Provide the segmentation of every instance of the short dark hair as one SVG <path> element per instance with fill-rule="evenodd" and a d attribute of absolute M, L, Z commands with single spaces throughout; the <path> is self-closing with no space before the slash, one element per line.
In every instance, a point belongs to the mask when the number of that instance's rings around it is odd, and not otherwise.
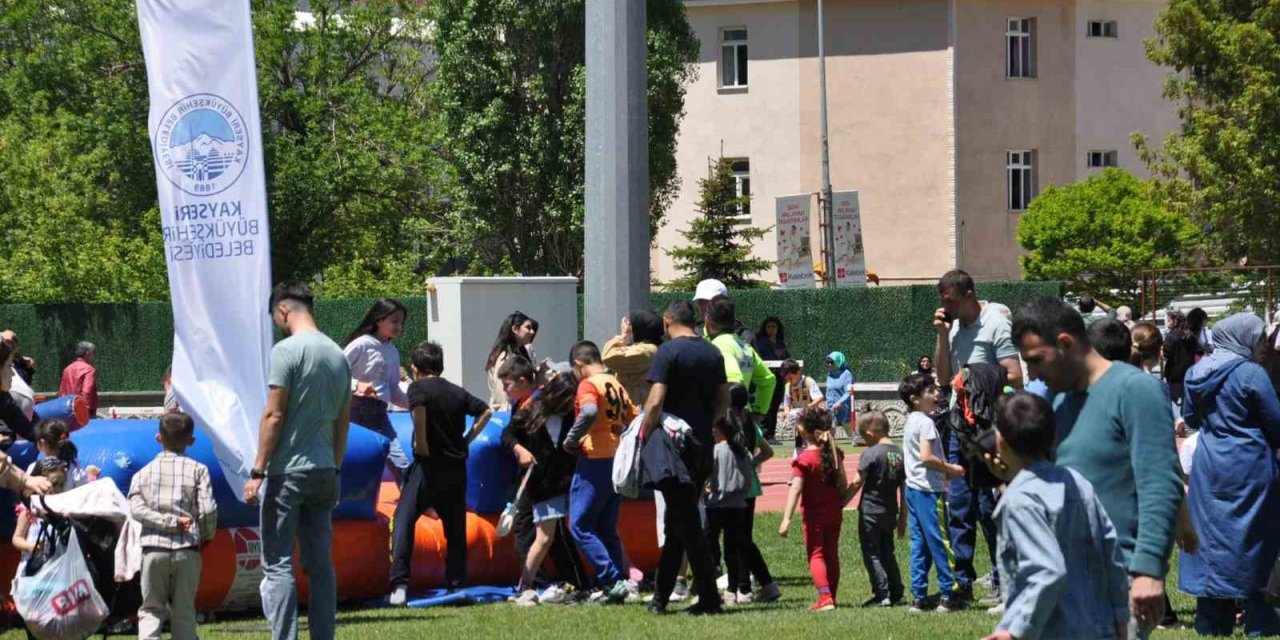
<path fill-rule="evenodd" d="M 661 317 L 650 309 L 641 309 L 631 313 L 629 319 L 631 325 L 633 341 L 639 343 L 659 344 L 663 336 L 663 326 Z"/>
<path fill-rule="evenodd" d="M 663 315 L 673 323 L 691 329 L 695 327 L 697 322 L 698 314 L 696 307 L 689 301 L 681 299 L 677 299 L 668 304 Z"/>
<path fill-rule="evenodd" d="M 746 386 L 740 383 L 734 383 L 729 386 L 730 406 L 733 409 L 744 409 L 750 404 L 750 394 Z"/>
<path fill-rule="evenodd" d="M 1054 414 L 1051 406 L 1047 400 L 1029 392 L 1020 391 L 998 398 L 996 408 L 996 427 L 1001 436 L 1016 453 L 1030 460 L 1051 459 L 1056 439 L 1056 431 Z"/>
<path fill-rule="evenodd" d="M 536 372 L 533 366 L 528 359 L 521 356 L 512 356 L 507 358 L 497 372 L 500 380 L 518 380 L 523 379 L 531 383 L 535 381 Z"/>
<path fill-rule="evenodd" d="M 431 341 L 423 341 L 414 348 L 411 359 L 413 366 L 421 373 L 438 376 L 442 374 L 444 365 L 444 352 L 440 345 Z"/>
<path fill-rule="evenodd" d="M 1133 345 L 1132 338 L 1129 328 L 1121 321 L 1107 318 L 1096 322 L 1087 329 L 1087 338 L 1097 352 L 1109 361 L 1128 362 L 1132 352 Z"/>
<path fill-rule="evenodd" d="M 159 423 L 159 433 L 164 447 L 168 450 L 181 450 L 186 448 L 188 440 L 193 436 L 195 427 L 193 419 L 185 413 L 170 412 L 161 416 Z"/>
<path fill-rule="evenodd" d="M 925 391 L 930 388 L 936 386 L 932 377 L 918 372 L 913 372 L 905 377 L 900 384 L 898 389 L 899 395 L 902 400 L 909 408 L 913 408 L 915 403 L 910 399 L 914 396 L 918 398 L 922 396 Z"/>
<path fill-rule="evenodd" d="M 1056 344 L 1058 335 L 1064 333 L 1088 343 L 1088 338 L 1083 319 L 1077 311 L 1061 300 L 1053 297 L 1040 297 L 1024 307 L 1012 324 L 1012 337 L 1015 345 L 1019 345 L 1027 335 L 1034 334 L 1049 344 Z"/>
<path fill-rule="evenodd" d="M 1092 313 L 1096 307 L 1096 303 L 1093 297 L 1089 295 L 1084 295 L 1079 298 L 1078 305 L 1079 310 L 1084 313 Z"/>
<path fill-rule="evenodd" d="M 877 410 L 873 410 L 860 414 L 858 417 L 856 426 L 859 433 L 863 434 L 874 433 L 884 436 L 888 436 L 890 432 L 890 426 L 887 417 L 882 411 Z"/>
<path fill-rule="evenodd" d="M 938 281 L 937 289 L 939 293 L 943 293 L 948 290 L 953 290 L 961 295 L 975 291 L 975 284 L 970 274 L 963 270 L 956 269 L 947 272 Z"/>
<path fill-rule="evenodd" d="M 591 341 L 584 341 L 579 342 L 572 347 L 570 358 L 571 362 L 587 365 L 601 364 L 601 354 L 598 345 Z"/>
<path fill-rule="evenodd" d="M 782 376 L 786 376 L 800 372 L 802 368 L 798 361 L 794 359 L 787 359 L 781 363 L 780 372 Z"/>
<path fill-rule="evenodd" d="M 712 300 L 708 313 L 708 319 L 712 329 L 719 333 L 723 333 L 732 332 L 736 323 L 736 312 L 734 302 L 726 296 L 718 296 Z"/>
<path fill-rule="evenodd" d="M 278 283 L 272 290 L 269 305 L 269 312 L 279 305 L 286 302 L 291 302 L 304 308 L 309 312 L 313 310 L 314 302 L 314 296 L 309 286 L 303 283 L 291 281 Z"/>

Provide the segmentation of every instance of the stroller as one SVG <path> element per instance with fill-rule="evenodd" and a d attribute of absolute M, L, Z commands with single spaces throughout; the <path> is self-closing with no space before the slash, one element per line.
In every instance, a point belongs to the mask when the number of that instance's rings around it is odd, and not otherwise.
<path fill-rule="evenodd" d="M 29 559 L 15 580 L 14 594 L 31 636 L 39 638 L 87 637 L 99 632 L 106 638 L 110 629 L 133 618 L 141 604 L 140 576 L 136 572 L 127 576 L 117 568 L 117 548 L 124 533 L 133 522 L 128 515 L 127 502 L 111 480 L 100 480 L 65 493 L 47 497 L 33 497 L 31 507 L 33 513 L 41 518 L 39 534 L 40 551 Z"/>

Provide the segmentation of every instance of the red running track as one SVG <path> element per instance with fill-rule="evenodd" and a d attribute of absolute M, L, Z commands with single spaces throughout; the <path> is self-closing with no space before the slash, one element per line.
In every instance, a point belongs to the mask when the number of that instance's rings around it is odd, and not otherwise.
<path fill-rule="evenodd" d="M 756 512 L 775 511 L 779 512 L 784 509 L 789 487 L 787 483 L 791 474 L 791 451 L 789 447 L 775 447 L 779 455 L 765 462 L 760 471 L 763 495 L 756 500 Z M 847 454 L 843 460 L 847 476 L 852 479 L 856 471 L 859 458 L 859 454 Z M 854 498 L 846 508 L 846 510 L 856 509 L 861 495 Z"/>

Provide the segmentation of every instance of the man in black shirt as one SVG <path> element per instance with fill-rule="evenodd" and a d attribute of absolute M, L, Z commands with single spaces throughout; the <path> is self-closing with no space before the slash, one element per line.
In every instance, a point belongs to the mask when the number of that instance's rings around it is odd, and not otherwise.
<path fill-rule="evenodd" d="M 404 605 L 410 577 L 415 525 L 419 517 L 433 507 L 441 519 L 447 545 L 446 582 L 449 588 L 460 587 L 466 575 L 466 461 L 470 443 L 488 424 L 491 414 L 488 403 L 472 395 L 462 388 L 440 377 L 443 370 L 443 350 L 433 342 L 424 342 L 415 348 L 411 359 L 415 378 L 407 393 L 414 426 L 413 439 L 413 460 L 394 514 L 393 557 L 390 578 L 392 590 L 390 604 Z M 465 422 L 467 415 L 475 418 L 471 430 L 466 430 Z"/>
<path fill-rule="evenodd" d="M 670 482 L 659 488 L 666 503 L 664 522 L 666 537 L 658 570 L 655 596 L 648 609 L 654 613 L 664 613 L 683 557 L 687 556 L 695 576 L 695 588 L 699 601 L 689 612 L 695 614 L 718 613 L 721 609 L 720 595 L 698 508 L 706 472 L 710 468 L 713 444 L 712 425 L 716 418 L 727 414 L 729 395 L 723 358 L 718 349 L 695 334 L 696 310 L 689 301 L 677 300 L 669 305 L 664 314 L 664 324 L 669 340 L 660 347 L 651 364 L 648 378 L 652 385 L 644 410 L 643 433 L 646 448 L 654 444 L 653 439 L 670 437 L 660 426 L 664 411 L 680 418 L 690 425 L 697 448 L 696 459 L 688 459 L 690 483 Z"/>

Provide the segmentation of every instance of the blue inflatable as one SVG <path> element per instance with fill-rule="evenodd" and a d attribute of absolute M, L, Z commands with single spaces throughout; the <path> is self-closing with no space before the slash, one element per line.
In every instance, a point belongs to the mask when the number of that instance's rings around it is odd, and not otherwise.
<path fill-rule="evenodd" d="M 160 452 L 161 447 L 155 440 L 158 420 L 90 420 L 86 427 L 73 433 L 70 438 L 79 450 L 78 460 L 82 468 L 94 465 L 101 467 L 103 478 L 111 478 L 122 492 L 127 494 L 133 475 Z M 376 503 L 389 442 L 386 438 L 363 428 L 351 428 L 342 470 L 340 502 L 334 513 L 334 520 L 371 520 L 376 518 Z M 202 429 L 197 429 L 195 444 L 186 451 L 189 456 L 209 467 L 218 511 L 218 528 L 259 526 L 259 509 L 243 503 L 233 492 L 216 460 L 211 439 Z"/>
<path fill-rule="evenodd" d="M 35 414 L 40 419 L 55 419 L 63 421 L 73 430 L 83 427 L 91 417 L 89 412 L 87 403 L 78 396 L 65 396 L 35 404 L 34 409 Z"/>
<path fill-rule="evenodd" d="M 406 606 L 413 608 L 428 608 L 440 606 L 460 606 L 478 604 L 487 604 L 506 601 L 510 596 L 516 595 L 515 588 L 510 587 L 473 586 L 464 588 L 451 590 L 447 589 L 435 589 L 427 591 L 422 597 L 407 602 Z"/>
<path fill-rule="evenodd" d="M 500 441 L 501 433 L 510 420 L 510 412 L 494 413 L 489 424 L 470 445 L 467 465 L 468 485 L 466 500 L 469 511 L 481 514 L 500 513 L 512 498 L 517 474 L 517 466 L 511 453 L 503 448 Z M 412 451 L 412 434 L 413 428 L 411 414 L 406 412 L 393 412 L 388 415 L 405 452 Z M 469 416 L 466 422 L 469 429 L 473 421 Z"/>

